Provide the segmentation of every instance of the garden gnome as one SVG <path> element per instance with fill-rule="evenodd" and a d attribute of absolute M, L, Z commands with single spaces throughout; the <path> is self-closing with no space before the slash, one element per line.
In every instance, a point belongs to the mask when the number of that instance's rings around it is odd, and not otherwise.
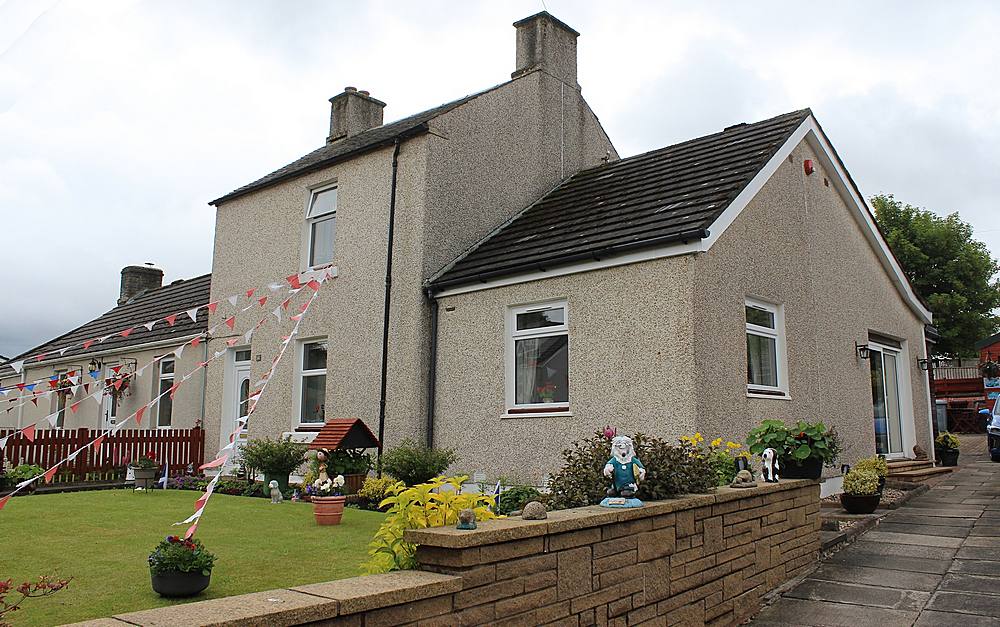
<path fill-rule="evenodd" d="M 607 497 L 601 502 L 601 506 L 612 507 L 641 507 L 643 503 L 634 497 L 638 489 L 638 483 L 645 479 L 646 471 L 642 463 L 635 455 L 632 439 L 627 436 L 617 435 L 612 438 L 611 449 L 612 456 L 605 465 L 603 471 L 604 476 L 612 480 L 612 484 L 607 491 Z"/>
<path fill-rule="evenodd" d="M 316 455 L 318 463 L 318 478 L 313 483 L 313 487 L 319 488 L 320 485 L 327 483 L 330 481 L 327 471 L 327 462 L 330 456 L 328 449 L 318 449 Z"/>
<path fill-rule="evenodd" d="M 476 519 L 474 511 L 468 508 L 460 511 L 458 515 L 458 523 L 455 529 L 464 530 L 473 530 L 477 528 Z"/>
<path fill-rule="evenodd" d="M 761 455 L 762 467 L 761 473 L 763 481 L 775 483 L 780 479 L 778 472 L 780 468 L 777 456 L 777 451 L 772 448 L 765 448 Z"/>
<path fill-rule="evenodd" d="M 276 480 L 271 480 L 269 483 L 269 491 L 272 504 L 279 504 L 283 502 L 283 496 L 278 483 Z"/>

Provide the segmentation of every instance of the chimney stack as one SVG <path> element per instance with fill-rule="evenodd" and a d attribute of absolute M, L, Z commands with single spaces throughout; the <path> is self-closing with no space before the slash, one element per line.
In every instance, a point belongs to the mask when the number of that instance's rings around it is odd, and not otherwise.
<path fill-rule="evenodd" d="M 117 302 L 118 306 L 124 304 L 141 292 L 156 289 L 162 286 L 163 271 L 150 264 L 142 266 L 127 266 L 121 270 L 121 276 L 120 297 Z"/>
<path fill-rule="evenodd" d="M 327 139 L 327 143 L 331 143 L 337 140 L 355 135 L 363 131 L 383 125 L 383 109 L 387 104 L 371 97 L 367 91 L 358 91 L 355 87 L 347 86 L 342 93 L 330 99 L 331 106 L 330 133 Z"/>
<path fill-rule="evenodd" d="M 516 69 L 510 77 L 515 78 L 536 70 L 541 70 L 577 89 L 577 39 L 579 33 L 547 12 L 543 11 L 514 23 L 516 30 Z"/>

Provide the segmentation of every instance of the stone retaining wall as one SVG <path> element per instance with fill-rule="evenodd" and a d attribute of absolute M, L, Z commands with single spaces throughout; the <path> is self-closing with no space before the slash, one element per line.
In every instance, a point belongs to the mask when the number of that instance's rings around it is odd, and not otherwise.
<path fill-rule="evenodd" d="M 473 532 L 447 528 L 407 531 L 407 539 L 418 544 L 417 555 L 421 570 L 355 578 L 120 615 L 91 625 L 282 625 L 319 624 L 335 626 L 426 625 L 734 625 L 756 612 L 763 595 L 811 566 L 820 549 L 819 486 L 815 482 L 793 480 L 741 490 L 723 488 L 712 494 L 648 503 L 641 509 L 622 510 L 588 507 L 550 513 L 545 521 L 525 521 L 518 518 L 484 522 Z"/>

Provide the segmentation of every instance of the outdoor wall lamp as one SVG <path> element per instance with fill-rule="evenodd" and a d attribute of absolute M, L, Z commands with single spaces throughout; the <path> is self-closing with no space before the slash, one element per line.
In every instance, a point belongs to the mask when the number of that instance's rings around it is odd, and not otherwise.
<path fill-rule="evenodd" d="M 95 358 L 93 358 L 90 362 L 88 366 L 90 372 L 96 372 L 102 369 L 103 365 L 100 361 Z"/>
<path fill-rule="evenodd" d="M 870 347 L 866 344 L 859 344 L 855 341 L 855 346 L 856 352 L 859 358 L 863 360 L 869 359 L 870 355 Z"/>

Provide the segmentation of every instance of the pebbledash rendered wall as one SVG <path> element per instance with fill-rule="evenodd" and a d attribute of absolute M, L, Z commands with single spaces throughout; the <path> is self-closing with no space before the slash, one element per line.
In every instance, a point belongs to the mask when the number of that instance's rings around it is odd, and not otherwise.
<path fill-rule="evenodd" d="M 514 518 L 482 522 L 474 532 L 445 528 L 407 531 L 407 539 L 416 543 L 420 569 L 295 587 L 126 614 L 81 624 L 110 626 L 137 625 L 312 625 L 370 627 L 394 625 L 568 625 L 737 625 L 758 611 L 762 597 L 784 582 L 810 569 L 819 553 L 819 485 L 813 481 L 793 480 L 746 489 L 721 488 L 716 493 L 648 503 L 640 509 L 616 510 L 596 506 L 551 512 L 546 520 L 530 521 Z"/>

